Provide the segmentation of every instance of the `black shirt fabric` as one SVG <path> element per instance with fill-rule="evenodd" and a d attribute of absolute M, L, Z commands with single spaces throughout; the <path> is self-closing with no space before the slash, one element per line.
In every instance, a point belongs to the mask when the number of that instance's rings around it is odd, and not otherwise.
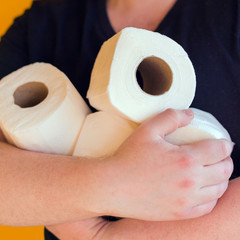
<path fill-rule="evenodd" d="M 240 0 L 178 0 L 158 27 L 156 31 L 168 36 L 180 44 L 188 54 L 196 71 L 197 83 L 196 94 L 192 106 L 211 113 L 218 119 L 229 132 L 233 140 L 236 144 L 232 155 L 235 167 L 232 179 L 240 175 L 240 86 Z M 61 70 L 69 77 L 84 99 L 89 85 L 91 71 L 97 54 L 103 42 L 115 34 L 107 16 L 105 0 L 41 0 L 34 1 L 31 9 L 26 11 L 24 15 L 16 19 L 13 25 L 2 39 L 0 45 L 0 78 L 25 65 L 36 62 L 49 62 Z"/>

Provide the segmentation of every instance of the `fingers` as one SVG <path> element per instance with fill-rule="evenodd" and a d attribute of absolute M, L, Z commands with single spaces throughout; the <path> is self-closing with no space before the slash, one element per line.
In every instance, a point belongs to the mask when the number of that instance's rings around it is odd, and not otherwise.
<path fill-rule="evenodd" d="M 194 116 L 193 111 L 188 109 L 186 110 L 178 110 L 168 109 L 163 112 L 150 119 L 142 124 L 141 128 L 146 130 L 151 133 L 151 136 L 161 136 L 162 138 L 167 135 L 175 131 L 177 128 L 185 126 L 190 123 Z"/>
<path fill-rule="evenodd" d="M 216 205 L 218 200 L 216 198 L 215 200 L 209 201 L 192 207 L 188 209 L 183 210 L 181 213 L 181 211 L 177 213 L 176 214 L 178 220 L 185 219 L 196 218 L 202 216 L 211 212 Z"/>
<path fill-rule="evenodd" d="M 187 216 L 187 218 L 196 218 L 202 216 L 211 212 L 216 205 L 217 204 L 217 200 L 213 200 L 213 201 L 208 202 L 194 207 L 191 209 Z"/>
<path fill-rule="evenodd" d="M 194 218 L 199 217 L 211 212 L 215 206 L 219 198 L 224 194 L 228 187 L 228 181 L 226 181 L 219 184 L 207 187 L 204 188 L 200 190 L 201 192 L 199 199 L 202 199 L 200 200 L 198 205 L 191 208 L 187 214 L 187 218 Z"/>
<path fill-rule="evenodd" d="M 228 187 L 229 181 L 227 180 L 223 182 L 222 183 L 210 186 L 207 186 L 200 189 L 199 192 L 200 196 L 199 199 L 201 199 L 201 203 L 204 203 L 218 199 L 222 196 L 227 189 Z"/>
<path fill-rule="evenodd" d="M 199 189 L 198 193 L 195 197 L 197 200 L 193 206 L 182 211 L 177 214 L 179 218 L 180 219 L 195 218 L 206 214 L 212 211 L 212 210 L 215 206 L 219 198 L 223 197 L 222 196 L 225 192 L 227 190 L 229 181 L 224 181 L 222 183 L 206 187 Z"/>
<path fill-rule="evenodd" d="M 210 140 L 206 140 L 190 144 L 190 145 L 181 146 L 183 150 L 187 150 L 196 161 L 200 161 L 203 166 L 207 166 L 213 164 L 214 164 L 230 156 L 233 149 L 233 143 L 228 141 L 229 140 L 221 139 L 208 139 Z"/>
<path fill-rule="evenodd" d="M 227 158 L 215 164 L 205 166 L 203 170 L 203 176 L 208 176 L 201 179 L 202 183 L 202 186 L 206 186 L 215 185 L 223 182 L 229 179 L 233 171 L 233 162 L 231 158 L 229 157 L 227 157 Z"/>
<path fill-rule="evenodd" d="M 198 204 L 189 209 L 182 217 L 189 218 L 194 218 L 199 217 L 208 213 L 212 211 L 212 210 L 215 206 L 218 200 L 225 192 L 227 190 L 229 181 L 225 181 L 219 184 L 206 187 L 203 188 L 199 190 L 199 195 L 197 196 L 198 202 Z"/>

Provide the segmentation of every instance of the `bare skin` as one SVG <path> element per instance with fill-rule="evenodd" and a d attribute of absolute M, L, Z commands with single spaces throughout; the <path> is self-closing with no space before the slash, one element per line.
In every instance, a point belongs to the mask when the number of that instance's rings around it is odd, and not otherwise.
<path fill-rule="evenodd" d="M 173 223 L 172 228 L 174 228 L 174 224 L 178 224 L 182 222 L 181 229 L 184 224 L 187 229 L 192 223 L 193 228 L 197 226 L 194 224 L 195 220 L 193 219 L 187 221 L 173 221 L 167 222 L 163 221 L 159 222 L 145 221 L 126 219 L 120 221 L 115 223 L 109 223 L 98 217 L 78 222 L 47 226 L 49 227 L 46 227 L 62 240 L 75 240 L 87 239 L 91 240 L 96 238 L 97 239 L 152 239 L 149 237 L 153 236 L 152 240 L 153 239 L 158 239 L 156 236 L 159 236 L 159 239 L 166 235 L 167 228 L 162 228 L 161 225 L 170 227 Z M 170 197 L 166 202 L 170 203 L 170 207 L 165 205 L 164 209 L 168 212 L 169 209 L 172 214 L 172 218 L 165 218 L 165 220 L 184 219 L 188 218 L 192 218 L 206 214 L 211 212 L 216 203 L 215 199 L 212 201 L 206 201 L 205 204 L 201 204 L 196 206 L 192 206 L 192 208 L 185 208 L 188 204 L 187 202 L 181 200 L 186 199 L 192 200 L 195 197 L 193 195 L 186 198 L 181 197 L 172 202 Z M 157 128 L 161 129 L 161 126 L 166 131 L 163 135 L 167 134 L 167 132 L 171 132 L 169 123 L 171 119 L 177 119 L 177 117 L 169 118 L 171 112 L 165 112 L 158 117 L 150 120 L 150 124 L 148 125 L 149 122 L 147 122 L 141 126 L 136 133 L 125 142 L 119 150 L 116 156 L 122 155 L 126 151 L 121 148 L 125 148 L 125 144 L 131 147 L 131 139 L 146 142 L 146 140 L 142 135 L 145 131 L 149 131 L 154 133 L 154 126 L 158 126 Z M 188 179 L 195 179 L 197 172 L 192 172 L 192 166 L 197 162 L 195 158 L 190 165 L 184 161 L 184 164 L 180 159 L 180 167 L 175 170 L 172 169 L 171 171 L 176 177 L 183 167 L 186 171 L 183 176 L 189 175 Z M 217 167 L 212 173 L 216 176 L 211 175 L 215 180 L 215 177 L 220 175 L 223 176 L 224 172 L 220 173 L 219 171 L 225 171 L 225 174 L 227 173 L 228 177 L 232 171 L 231 164 L 228 157 L 221 161 L 221 164 L 227 161 L 230 165 L 224 170 L 222 167 L 218 168 L 217 165 L 216 164 L 210 165 L 205 165 L 211 168 L 213 167 Z M 132 205 L 137 208 L 138 202 L 143 197 L 137 194 L 139 193 L 143 196 L 150 194 L 149 190 L 145 188 L 144 195 L 140 193 L 143 192 L 138 192 L 139 186 L 134 184 L 134 189 L 130 190 L 132 197 L 136 198 L 136 202 Z M 212 145 L 213 146 L 211 141 L 207 140 L 191 145 L 196 150 L 197 145 L 201 153 L 204 148 L 208 153 Z M 147 188 L 151 188 L 153 172 L 149 172 L 149 176 L 145 171 L 146 180 L 141 180 L 141 172 L 136 173 L 136 174 L 140 183 L 146 181 L 150 183 Z M 193 188 L 190 183 L 185 184 L 177 184 L 178 187 L 174 189 L 174 196 L 178 195 L 178 189 L 184 189 L 187 191 Z M 213 210 L 217 215 L 219 210 L 222 215 L 225 211 L 228 211 L 228 203 L 225 203 L 223 199 L 222 206 L 217 208 L 218 210 Z M 175 177 L 170 173 L 168 183 L 166 186 L 171 193 L 171 181 L 175 181 Z M 146 169 L 146 162 L 151 166 L 151 159 L 145 158 L 144 165 L 139 169 Z M 159 212 L 157 211 L 158 207 L 154 205 L 155 213 L 159 216 L 163 217 L 164 211 Z M 144 153 L 139 149 L 135 153 L 136 160 Z M 164 193 L 160 193 L 159 197 L 157 197 L 161 206 L 164 206 L 164 203 L 160 200 L 164 195 Z M 225 183 L 218 185 L 218 189 L 215 193 L 220 197 L 219 193 L 217 193 L 222 188 Z M 205 224 L 205 218 L 198 218 L 199 220 L 198 224 Z M 172 162 L 169 158 L 164 166 L 172 166 Z M 191 234 L 195 234 L 195 232 L 189 231 L 186 239 L 190 239 Z M 130 171 L 133 176 L 135 175 L 135 171 L 128 165 Z M 218 225 L 218 219 L 214 214 L 212 218 L 217 222 L 214 222 Z M 150 212 L 149 206 L 144 206 L 144 209 L 146 209 L 146 213 Z M 117 191 L 112 198 L 117 197 L 116 201 L 118 202 L 118 196 Z M 127 206 L 123 201 L 125 210 L 130 211 Z M 115 188 L 114 179 L 111 181 L 111 185 Z M 152 212 L 150 220 L 154 220 L 154 215 Z M 213 233 L 209 233 L 209 238 L 205 239 L 211 239 Z M 170 148 L 172 147 L 167 143 L 166 143 L 165 147 Z M 175 211 L 172 211 L 172 207 L 179 210 Z M 201 179 L 206 179 L 201 173 Z M 170 172 L 165 169 L 161 172 Z M 207 224 L 204 229 L 203 227 L 203 231 L 206 231 Z M 128 181 L 125 176 L 123 181 Z M 161 158 L 159 158 L 157 162 L 161 162 Z M 178 179 L 178 183 L 182 183 L 182 181 Z M 212 213 L 206 216 L 212 217 Z M 211 189 L 213 184 L 208 185 Z M 198 194 L 197 200 L 201 198 Z M 135 216 L 135 218 L 140 218 L 140 216 Z M 216 151 L 216 149 L 214 150 L 218 153 L 220 149 Z M 154 122 L 158 122 L 158 124 L 154 124 Z M 152 126 L 149 130 L 148 126 Z M 138 145 L 138 141 L 134 143 Z M 138 167 L 141 163 L 137 163 Z M 209 197 L 209 193 L 205 195 Z M 124 160 L 124 157 L 119 158 Z M 164 178 L 168 179 L 166 175 Z M 128 187 L 124 189 L 127 191 Z M 196 155 L 197 151 L 193 154 Z M 203 156 L 204 159 L 207 156 Z M 133 162 L 133 159 L 129 161 Z M 159 168 L 156 165 L 155 168 Z M 163 181 L 161 185 L 164 185 Z M 127 183 L 123 185 L 127 186 Z M 164 189 L 165 192 L 168 189 Z M 203 213 L 204 210 L 204 214 L 198 214 Z M 191 172 L 194 174 L 190 174 Z M 203 189 L 207 188 L 200 188 Z"/>
<path fill-rule="evenodd" d="M 109 215 L 147 220 L 169 220 L 198 217 L 211 211 L 228 186 L 228 180 L 234 168 L 230 156 L 233 144 L 225 140 L 208 140 L 191 145 L 179 146 L 171 145 L 164 140 L 165 135 L 190 122 L 193 116 L 190 110 L 178 111 L 169 109 L 142 124 L 127 140 L 113 156 L 105 159 L 90 159 L 75 157 L 54 155 L 24 151 L 11 146 L 5 143 L 0 143 L 1 156 L 0 161 L 0 180 L 1 184 L 0 219 L 0 224 L 25 226 L 34 225 L 50 225 L 85 219 L 105 215 Z"/>
<path fill-rule="evenodd" d="M 141 240 L 150 239 L 159 240 L 163 239 L 170 240 L 189 240 L 193 239 L 198 240 L 211 240 L 215 239 L 222 240 L 230 239 L 237 240 L 239 239 L 240 209 L 239 203 L 240 191 L 240 180 L 239 178 L 232 181 L 227 191 L 216 206 L 211 213 L 202 217 L 194 219 L 178 221 L 158 222 L 148 222 L 136 220 L 126 219 L 119 221 L 119 222 L 107 224 L 105 228 L 100 231 L 97 239 L 122 240 L 126 239 L 133 240 Z"/>
<path fill-rule="evenodd" d="M 172 221 L 150 222 L 131 219 L 123 219 L 117 222 L 112 222 L 110 223 L 100 218 L 95 218 L 86 220 L 76 223 L 70 223 L 62 225 L 60 229 L 58 226 L 47 226 L 53 232 L 62 240 L 126 240 L 124 239 L 133 240 L 163 240 L 211 240 L 215 239 L 222 240 L 230 239 L 235 240 L 239 240 L 240 208 L 239 204 L 240 190 L 240 179 L 238 178 L 230 182 L 228 189 L 211 213 L 198 218 L 178 221 Z"/>
<path fill-rule="evenodd" d="M 237 196 L 239 191 L 235 192 L 233 189 L 238 188 L 239 183 L 236 180 L 228 192 L 228 193 L 220 202 L 214 212 L 206 216 L 209 222 L 214 222 L 220 229 L 215 228 L 216 231 L 207 231 L 208 227 L 206 219 L 204 217 L 200 217 L 197 221 L 192 220 L 177 222 L 157 222 L 145 222 L 137 220 L 124 219 L 117 223 L 108 223 L 100 218 L 89 219 L 85 221 L 53 226 L 48 226 L 49 229 L 63 240 L 68 239 L 78 240 L 85 239 L 93 239 L 97 231 L 100 232 L 99 239 L 170 239 L 176 239 L 176 234 L 182 229 L 184 230 L 182 235 L 183 237 L 178 239 L 202 239 L 202 235 L 201 230 L 206 236 L 206 232 L 209 232 L 205 239 L 214 239 L 214 235 L 218 232 L 220 237 L 219 239 L 229 239 L 223 237 L 228 235 L 220 234 L 225 229 L 219 226 L 226 226 L 225 221 L 219 221 L 218 215 L 230 214 L 228 207 L 229 198 L 234 191 Z M 123 1 L 115 0 L 107 0 L 107 10 L 109 19 L 115 32 L 117 32 L 124 28 L 129 26 L 138 27 L 154 31 L 177 1 L 175 0 L 153 0 L 147 1 L 127 0 Z M 169 227 L 174 235 L 172 237 L 166 238 L 167 233 L 170 231 Z M 238 234 L 232 233 L 227 231 L 227 234 L 238 236 Z M 202 227 L 201 229 L 196 227 L 198 223 Z M 88 227 L 92 222 L 92 227 Z M 234 230 L 234 225 L 230 227 Z M 182 226 L 177 229 L 175 228 L 178 226 Z M 189 229 L 189 223 L 191 227 Z M 196 231 L 197 228 L 200 231 Z"/>
<path fill-rule="evenodd" d="M 163 135 L 189 123 L 192 117 L 171 111 L 162 123 L 170 123 L 171 127 L 165 124 L 157 138 L 152 135 L 152 122 L 146 124 L 131 137 L 121 148 L 114 157 L 104 161 L 97 159 L 87 159 L 27 152 L 0 142 L 1 157 L 0 162 L 1 175 L 0 173 L 1 190 L 0 213 L 1 211 L 0 223 L 8 225 L 19 225 L 23 226 L 36 225 L 49 225 L 49 229 L 62 239 L 111 239 L 118 235 L 118 230 L 122 235 L 123 239 L 138 227 L 137 236 L 148 238 L 152 237 L 151 232 L 154 227 L 156 238 L 165 232 L 158 232 L 158 227 L 152 222 L 126 219 L 114 224 L 109 224 L 98 217 L 107 214 L 125 217 L 133 217 L 145 220 L 159 220 L 162 225 L 165 220 L 192 218 L 209 213 L 215 206 L 218 198 L 225 192 L 232 169 L 232 162 L 229 156 L 233 145 L 223 140 L 211 141 L 182 148 L 171 146 L 158 138 Z M 151 30 L 155 28 L 173 5 L 175 1 L 161 1 L 165 6 L 161 17 L 151 14 L 153 18 L 148 20 L 146 25 L 141 21 L 134 23 L 140 11 L 160 9 L 160 1 L 148 1 L 156 4 L 154 8 L 146 5 L 134 12 L 134 18 L 128 18 L 126 25 L 138 26 Z M 162 172 L 167 176 L 176 170 L 177 163 L 188 167 L 178 167 L 177 176 L 171 184 L 176 188 L 167 188 L 167 181 L 164 185 Z M 156 163 L 160 159 L 166 162 L 170 159 L 173 163 L 170 168 L 165 164 L 161 165 L 164 169 L 156 167 Z M 168 200 L 179 202 L 169 211 L 165 211 Z M 115 31 L 125 26 L 118 19 L 114 24 Z M 109 4 L 109 18 L 114 11 L 113 6 L 117 6 L 116 0 L 114 5 Z M 197 171 L 199 176 L 203 173 L 205 182 L 195 178 Z M 134 174 L 124 174 L 128 169 L 137 170 Z M 165 190 L 169 191 L 158 203 L 159 197 Z M 135 195 L 140 196 L 147 190 L 141 200 L 141 205 Z M 128 7 L 134 6 L 137 1 L 128 1 Z M 142 170 L 142 180 L 143 184 L 139 184 L 139 174 Z M 146 165 L 146 159 L 150 160 L 149 168 L 141 167 Z M 180 177 L 185 176 L 186 172 L 190 172 L 187 180 Z M 178 189 L 175 197 L 170 193 L 174 190 Z M 146 184 L 155 170 L 150 184 Z M 191 152 L 200 157 L 191 158 Z M 154 194 L 160 186 L 159 196 Z M 190 196 L 191 202 L 181 201 L 186 199 Z M 175 154 L 169 155 L 167 150 L 175 152 Z M 148 151 L 150 146 L 152 157 L 150 157 Z M 135 156 L 138 151 L 142 150 L 138 157 Z M 144 135 L 143 141 L 137 141 Z M 204 152 L 206 156 L 201 156 L 200 152 Z M 154 208 L 146 208 L 153 204 Z M 216 157 L 215 152 L 221 153 Z M 142 235 L 145 228 L 146 235 Z M 67 234 L 66 238 L 60 234 Z M 124 191 L 128 185 L 127 193 Z M 225 174 L 213 174 L 217 172 Z M 130 194 L 134 189 L 134 195 Z M 180 159 L 187 159 L 185 162 Z M 164 189 L 160 189 L 163 184 Z M 113 188 L 118 190 L 113 192 Z M 168 196 L 173 196 L 169 200 Z M 15 204 L 17 199 L 19 204 Z M 66 222 L 75 222 L 70 224 Z M 177 150 L 180 154 L 176 154 Z M 189 180 L 190 184 L 186 184 Z"/>
<path fill-rule="evenodd" d="M 116 33 L 126 27 L 132 26 L 133 27 L 141 28 L 149 30 L 154 31 L 174 5 L 177 0 L 147 0 L 149 1 L 142 0 L 138 1 L 134 0 L 126 0 L 122 1 L 116 0 L 107 0 L 107 9 L 109 20 Z"/>

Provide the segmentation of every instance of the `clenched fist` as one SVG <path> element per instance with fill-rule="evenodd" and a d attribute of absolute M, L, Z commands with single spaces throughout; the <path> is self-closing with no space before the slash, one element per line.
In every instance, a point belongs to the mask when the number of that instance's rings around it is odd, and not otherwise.
<path fill-rule="evenodd" d="M 93 199 L 89 198 L 89 206 L 101 215 L 108 215 L 154 221 L 184 219 L 197 217 L 209 213 L 214 207 L 217 201 L 223 194 L 227 188 L 229 179 L 233 170 L 233 163 L 230 157 L 233 147 L 232 143 L 224 139 L 218 140 L 206 140 L 188 145 L 180 146 L 173 145 L 165 141 L 163 137 L 174 131 L 178 128 L 187 125 L 192 120 L 193 114 L 191 110 L 186 110 L 178 111 L 169 109 L 164 112 L 143 123 L 122 145 L 114 155 L 107 159 L 103 160 L 105 172 L 105 181 L 94 193 Z"/>

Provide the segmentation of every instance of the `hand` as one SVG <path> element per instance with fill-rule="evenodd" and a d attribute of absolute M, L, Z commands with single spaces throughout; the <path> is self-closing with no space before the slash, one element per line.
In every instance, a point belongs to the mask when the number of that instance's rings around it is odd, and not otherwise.
<path fill-rule="evenodd" d="M 124 239 L 133 240 L 160 239 L 171 240 L 175 239 L 182 240 L 202 240 L 204 235 L 204 240 L 210 240 L 215 239 L 224 240 L 228 239 L 235 240 L 239 240 L 239 212 L 240 208 L 238 203 L 240 194 L 240 179 L 233 179 L 229 185 L 228 189 L 217 205 L 211 213 L 202 217 L 181 221 L 150 222 L 131 219 L 123 219 L 117 222 L 102 222 L 101 219 L 96 218 L 90 219 L 72 224 L 63 224 L 61 229 L 59 224 L 52 229 L 50 225 L 50 231 L 54 230 L 62 235 L 57 235 L 62 240 L 126 240 Z M 63 233 L 69 233 L 68 237 L 61 238 Z"/>
<path fill-rule="evenodd" d="M 181 146 L 172 145 L 164 140 L 164 136 L 171 133 L 179 127 L 186 126 L 191 120 L 194 114 L 189 110 L 177 111 L 169 109 L 142 124 L 123 144 L 112 158 L 106 160 L 106 164 L 105 173 L 107 181 L 95 194 L 104 198 L 98 198 L 98 207 L 94 206 L 97 213 L 98 209 L 105 210 L 99 214 L 110 215 L 122 217 L 156 221 L 182 219 L 198 217 L 208 213 L 213 209 L 217 201 L 223 194 L 228 186 L 228 181 L 233 169 L 233 164 L 230 155 L 234 144 L 225 140 L 207 140 L 192 144 Z M 103 189 L 104 193 L 97 194 Z M 107 182 L 110 178 L 112 182 Z"/>

